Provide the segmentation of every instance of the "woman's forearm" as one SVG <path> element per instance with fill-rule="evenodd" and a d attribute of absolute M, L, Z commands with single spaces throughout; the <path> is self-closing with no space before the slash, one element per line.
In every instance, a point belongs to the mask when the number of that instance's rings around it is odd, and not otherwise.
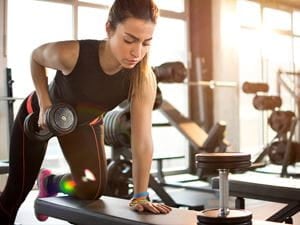
<path fill-rule="evenodd" d="M 44 67 L 38 63 L 32 58 L 31 61 L 31 72 L 32 78 L 34 85 L 39 101 L 40 106 L 42 107 L 46 107 L 51 105 L 51 102 L 48 90 L 48 80 L 45 67 Z"/>
<path fill-rule="evenodd" d="M 139 149 L 133 150 L 133 174 L 134 192 L 135 194 L 147 191 L 149 182 L 149 176 L 152 162 L 152 158 L 153 152 L 152 147 L 144 147 L 144 149 Z"/>

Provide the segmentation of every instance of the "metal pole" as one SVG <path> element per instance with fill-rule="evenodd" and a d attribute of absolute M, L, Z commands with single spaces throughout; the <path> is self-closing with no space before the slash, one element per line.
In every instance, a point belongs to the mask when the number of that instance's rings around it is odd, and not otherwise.
<path fill-rule="evenodd" d="M 228 204 L 229 200 L 229 189 L 228 174 L 228 170 L 226 169 L 219 169 L 219 208 L 219 216 L 222 217 L 226 217 L 229 213 L 229 208 Z"/>

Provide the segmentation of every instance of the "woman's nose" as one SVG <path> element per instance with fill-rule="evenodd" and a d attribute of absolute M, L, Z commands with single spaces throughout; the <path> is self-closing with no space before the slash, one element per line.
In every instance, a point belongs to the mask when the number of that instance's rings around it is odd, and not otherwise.
<path fill-rule="evenodd" d="M 142 53 L 142 44 L 135 44 L 131 50 L 131 55 L 135 57 L 136 58 L 140 58 Z"/>

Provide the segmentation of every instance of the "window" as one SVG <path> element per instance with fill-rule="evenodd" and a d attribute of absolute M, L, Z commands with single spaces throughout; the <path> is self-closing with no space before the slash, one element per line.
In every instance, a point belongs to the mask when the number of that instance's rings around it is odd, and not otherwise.
<path fill-rule="evenodd" d="M 240 77 L 240 84 L 245 81 L 260 82 L 267 82 L 269 85 L 269 95 L 278 95 L 277 84 L 277 73 L 279 69 L 286 71 L 296 71 L 300 68 L 299 59 L 299 29 L 300 19 L 299 12 L 292 9 L 288 10 L 277 9 L 266 5 L 251 1 L 239 0 L 237 9 L 240 23 L 239 49 Z M 259 154 L 262 150 L 263 146 L 270 142 L 275 136 L 275 132 L 268 126 L 267 119 L 271 112 L 269 111 L 256 111 L 252 105 L 253 95 L 240 94 L 240 132 L 241 142 L 240 146 L 243 151 L 247 151 L 254 154 Z M 288 93 L 287 91 L 283 90 L 281 96 L 283 104 L 281 110 L 289 110 L 296 111 L 295 102 Z M 293 83 L 295 84 L 295 79 L 291 78 Z"/>
<path fill-rule="evenodd" d="M 157 0 L 154 2 L 156 2 L 158 6 L 161 10 L 165 10 L 177 12 L 185 12 L 185 8 L 184 4 L 185 4 L 184 0 L 172 0 L 172 4 L 171 1 L 161 0 Z"/>
<path fill-rule="evenodd" d="M 105 26 L 106 20 L 108 15 L 108 11 L 103 9 L 88 7 L 84 7 L 82 6 L 78 8 L 78 39 L 102 39 L 106 37 Z"/>
<path fill-rule="evenodd" d="M 276 30 L 283 30 L 288 31 L 286 30 L 291 30 L 291 13 L 289 12 L 271 8 L 264 7 L 266 8 L 263 8 L 263 26 L 267 28 L 267 29 Z"/>
<path fill-rule="evenodd" d="M 93 3 L 97 4 L 110 5 L 112 4 L 114 0 L 78 0 L 81 2 Z"/>
<path fill-rule="evenodd" d="M 30 78 L 30 55 L 33 49 L 46 42 L 50 42 L 65 39 L 72 39 L 72 6 L 64 4 L 59 4 L 60 7 L 56 4 L 45 2 L 26 0 L 22 1 L 14 0 L 10 0 L 8 3 L 8 48 L 8 67 L 12 68 L 12 76 L 15 81 L 14 86 L 14 96 L 25 96 L 31 92 L 33 88 L 32 82 Z"/>
<path fill-rule="evenodd" d="M 160 17 L 155 32 L 152 44 L 152 50 L 150 53 L 150 60 L 152 65 L 159 65 L 162 63 L 172 61 L 182 61 L 186 66 L 187 58 L 186 22 L 181 19 Z M 180 155 L 184 156 L 187 152 L 188 142 L 178 130 L 174 127 L 153 127 L 154 153 L 154 157 L 178 156 Z M 162 92 L 162 97 L 167 100 L 186 116 L 188 116 L 187 86 L 182 84 L 166 84 L 160 83 L 159 86 Z M 184 159 L 171 160 L 164 162 L 164 169 L 169 168 L 178 169 L 186 167 L 187 161 Z M 166 123 L 168 122 L 160 112 L 157 109 L 153 114 L 154 118 L 153 119 L 154 123 Z"/>
<path fill-rule="evenodd" d="M 300 36 L 300 12 L 294 12 L 293 15 L 293 34 L 296 35 Z"/>
<path fill-rule="evenodd" d="M 8 27 L 7 66 L 12 69 L 13 87 L 14 96 L 19 97 L 24 97 L 33 91 L 33 85 L 30 74 L 30 57 L 32 50 L 43 43 L 67 39 L 72 39 L 72 8 L 70 5 L 62 4 L 57 5 L 50 2 L 44 2 L 28 0 L 19 1 L 17 0 L 10 0 L 8 3 Z M 47 160 L 58 162 L 57 160 L 52 160 L 57 158 L 57 142 L 54 138 L 50 140 L 48 147 L 47 156 Z M 17 113 L 21 101 L 16 101 L 14 104 L 14 112 Z M 54 74 L 52 70 L 47 70 L 50 81 Z"/>

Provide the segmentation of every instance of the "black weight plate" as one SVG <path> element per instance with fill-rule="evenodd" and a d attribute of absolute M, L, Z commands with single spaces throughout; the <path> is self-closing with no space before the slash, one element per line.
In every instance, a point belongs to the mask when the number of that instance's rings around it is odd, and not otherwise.
<path fill-rule="evenodd" d="M 216 225 L 230 225 L 246 225 L 251 224 L 252 217 L 252 213 L 250 211 L 246 210 L 238 210 L 234 209 L 229 210 L 229 214 L 226 216 L 220 216 L 219 213 L 219 209 L 208 209 L 200 212 L 201 213 L 197 215 L 198 222 L 199 224 Z"/>
<path fill-rule="evenodd" d="M 51 132 L 47 129 L 40 129 L 38 126 L 38 122 L 39 114 L 37 113 L 32 113 L 26 117 L 24 121 L 24 131 L 27 137 L 31 139 L 32 140 L 42 141 L 46 141 L 50 139 L 53 136 Z"/>
<path fill-rule="evenodd" d="M 54 105 L 46 112 L 46 116 L 47 124 L 51 132 L 58 136 L 61 135 L 67 134 L 71 132 L 76 128 L 77 124 L 77 116 L 75 111 L 72 106 L 62 103 L 60 104 Z"/>

